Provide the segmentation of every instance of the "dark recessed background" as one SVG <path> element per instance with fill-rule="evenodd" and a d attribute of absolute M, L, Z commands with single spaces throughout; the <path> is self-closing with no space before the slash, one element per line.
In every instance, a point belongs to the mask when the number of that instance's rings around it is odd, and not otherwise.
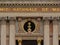
<path fill-rule="evenodd" d="M 38 45 L 37 40 L 22 40 L 22 45 Z M 41 40 L 41 45 L 44 45 L 43 40 Z M 18 40 L 16 40 L 16 45 L 20 45 L 18 43 Z"/>
<path fill-rule="evenodd" d="M 27 33 L 28 31 L 28 23 L 30 22 L 31 24 L 31 32 L 33 32 L 35 28 L 35 26 L 34 22 L 31 21 L 28 21 L 24 24 L 24 29 Z"/>

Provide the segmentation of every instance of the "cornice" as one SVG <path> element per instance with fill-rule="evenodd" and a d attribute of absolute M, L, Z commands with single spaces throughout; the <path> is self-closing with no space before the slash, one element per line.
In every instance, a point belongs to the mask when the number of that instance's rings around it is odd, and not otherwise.
<path fill-rule="evenodd" d="M 52 3 L 53 4 L 48 3 L 50 4 L 45 3 L 47 4 L 42 3 L 44 4 L 36 3 L 0 3 L 0 7 L 60 7 L 60 3 L 58 4 L 54 4 Z"/>

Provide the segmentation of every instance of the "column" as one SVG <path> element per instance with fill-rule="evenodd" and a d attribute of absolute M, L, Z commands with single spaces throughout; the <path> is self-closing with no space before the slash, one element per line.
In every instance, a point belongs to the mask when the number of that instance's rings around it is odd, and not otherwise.
<path fill-rule="evenodd" d="M 1 21 L 1 45 L 6 45 L 6 21 L 2 20 L 4 21 Z"/>
<path fill-rule="evenodd" d="M 58 45 L 58 21 L 53 21 L 53 45 Z"/>
<path fill-rule="evenodd" d="M 50 21 L 46 20 L 44 22 L 44 45 L 50 45 L 49 42 L 50 42 L 49 33 L 49 22 Z"/>
<path fill-rule="evenodd" d="M 9 45 L 15 45 L 15 22 L 14 21 L 10 21 L 10 34 Z"/>

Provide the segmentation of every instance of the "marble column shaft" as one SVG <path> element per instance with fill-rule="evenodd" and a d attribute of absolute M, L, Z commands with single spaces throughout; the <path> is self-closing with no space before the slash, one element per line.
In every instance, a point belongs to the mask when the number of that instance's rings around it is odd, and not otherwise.
<path fill-rule="evenodd" d="M 50 41 L 49 34 L 49 22 L 50 21 L 46 20 L 44 22 L 44 45 L 50 45 Z"/>
<path fill-rule="evenodd" d="M 53 45 L 58 45 L 58 21 L 53 21 Z"/>
<path fill-rule="evenodd" d="M 10 21 L 10 34 L 9 45 L 15 45 L 15 22 L 14 21 Z"/>
<path fill-rule="evenodd" d="M 6 45 L 6 21 L 2 20 L 4 21 L 1 21 L 1 45 Z"/>

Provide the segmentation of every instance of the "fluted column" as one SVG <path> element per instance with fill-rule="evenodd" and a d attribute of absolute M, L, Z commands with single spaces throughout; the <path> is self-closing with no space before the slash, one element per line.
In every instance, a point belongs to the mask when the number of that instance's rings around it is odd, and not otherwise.
<path fill-rule="evenodd" d="M 6 45 L 6 21 L 2 20 L 4 21 L 1 21 L 1 45 Z"/>
<path fill-rule="evenodd" d="M 9 45 L 15 45 L 15 22 L 14 21 L 10 21 L 10 34 Z"/>
<path fill-rule="evenodd" d="M 58 21 L 53 21 L 53 45 L 58 45 Z"/>
<path fill-rule="evenodd" d="M 50 45 L 49 42 L 50 44 L 49 32 L 49 22 L 50 21 L 46 20 L 44 22 L 44 45 Z"/>

